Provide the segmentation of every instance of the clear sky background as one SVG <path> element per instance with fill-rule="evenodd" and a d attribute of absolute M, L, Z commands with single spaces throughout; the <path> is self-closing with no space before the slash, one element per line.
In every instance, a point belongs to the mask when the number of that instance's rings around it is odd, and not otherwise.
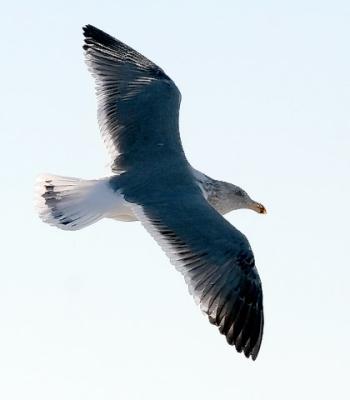
<path fill-rule="evenodd" d="M 350 165 L 350 6 L 348 1 L 143 1 L 84 1 L 67 2 L 7 2 L 1 5 L 1 75 L 1 211 L 0 328 L 0 398 L 5 400 L 186 399 L 349 399 L 350 273 L 349 251 Z M 64 232 L 41 223 L 33 209 L 33 184 L 37 173 L 46 172 L 88 178 L 106 175 L 107 154 L 98 133 L 94 85 L 83 61 L 81 26 L 90 23 L 128 43 L 161 66 L 172 77 L 182 92 L 181 121 L 182 140 L 191 164 L 211 176 L 238 184 L 269 209 L 266 217 L 246 210 L 229 214 L 226 218 L 249 237 L 263 283 L 266 326 L 261 351 L 256 363 L 243 357 L 210 325 L 189 296 L 182 276 L 172 267 L 161 250 L 138 223 L 120 223 L 108 219 L 79 232 Z"/>

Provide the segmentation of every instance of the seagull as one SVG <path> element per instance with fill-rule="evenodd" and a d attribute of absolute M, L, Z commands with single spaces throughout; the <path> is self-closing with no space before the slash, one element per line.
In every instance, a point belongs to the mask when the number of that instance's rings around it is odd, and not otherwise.
<path fill-rule="evenodd" d="M 36 185 L 37 210 L 40 217 L 46 223 L 68 231 L 79 230 L 104 218 L 110 218 L 120 221 L 139 221 L 165 252 L 171 262 L 183 275 L 191 293 L 202 311 L 226 338 L 227 342 L 248 358 L 256 359 L 260 349 L 264 325 L 262 288 L 251 247 L 246 237 L 222 216 L 233 210 L 249 209 L 261 214 L 267 213 L 265 207 L 252 199 L 244 190 L 233 184 L 213 179 L 192 167 L 186 158 L 181 142 L 179 130 L 179 113 L 181 94 L 176 85 L 160 67 L 127 45 L 91 25 L 86 25 L 83 29 L 85 58 L 88 68 L 95 80 L 98 106 L 98 120 L 101 133 L 111 158 L 111 175 L 99 179 L 89 180 L 45 174 L 39 176 Z"/>

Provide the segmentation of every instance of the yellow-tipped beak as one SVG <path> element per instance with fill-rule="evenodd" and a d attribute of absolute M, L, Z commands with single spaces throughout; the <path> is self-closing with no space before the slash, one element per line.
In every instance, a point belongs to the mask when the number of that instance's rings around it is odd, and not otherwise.
<path fill-rule="evenodd" d="M 267 212 L 266 208 L 260 203 L 255 202 L 252 208 L 252 209 L 257 212 L 261 214 L 266 214 Z"/>

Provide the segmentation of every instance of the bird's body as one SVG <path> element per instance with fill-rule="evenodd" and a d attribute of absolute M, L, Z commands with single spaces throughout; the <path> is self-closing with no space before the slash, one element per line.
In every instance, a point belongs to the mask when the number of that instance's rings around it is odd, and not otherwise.
<path fill-rule="evenodd" d="M 119 175 L 114 175 L 95 180 L 88 181 L 74 178 L 64 177 L 60 177 L 52 175 L 40 175 L 37 184 L 39 194 L 37 203 L 41 204 L 40 211 L 40 215 L 43 220 L 50 224 L 66 230 L 77 230 L 96 221 L 96 220 L 87 223 L 83 220 L 78 219 L 71 221 L 71 216 L 67 214 L 68 220 L 62 218 L 65 213 L 63 206 L 65 207 L 69 204 L 68 197 L 72 190 L 76 194 L 72 197 L 72 201 L 78 201 L 77 206 L 81 209 L 87 211 L 89 203 L 95 208 L 97 204 L 102 204 L 97 215 L 98 219 L 107 218 L 111 218 L 119 221 L 128 222 L 139 221 L 133 210 L 133 203 L 128 202 L 125 198 L 122 190 L 123 186 Z M 247 204 L 238 197 L 237 199 L 232 199 L 233 194 L 242 190 L 238 187 L 229 183 L 213 179 L 190 166 L 193 181 L 198 187 L 204 197 L 209 203 L 214 208 L 222 215 L 239 208 L 247 208 Z M 51 201 L 55 193 L 60 197 L 66 195 L 67 201 L 61 204 L 62 208 L 58 211 L 63 214 L 58 218 L 45 206 L 45 202 L 50 201 L 45 198 L 45 193 L 50 192 Z M 251 209 L 261 213 L 265 212 L 264 208 L 260 203 L 252 202 Z M 53 182 L 57 192 L 50 191 L 50 186 Z M 69 208 L 72 212 L 75 208 Z M 59 207 L 58 202 L 55 206 Z"/>
<path fill-rule="evenodd" d="M 248 208 L 264 214 L 265 208 L 250 198 L 247 193 L 235 185 L 213 179 L 193 168 L 186 159 L 181 143 L 178 126 L 178 118 L 181 95 L 173 81 L 155 64 L 129 47 L 94 27 L 89 25 L 84 28 L 86 62 L 97 82 L 98 116 L 100 128 L 111 157 L 111 176 L 95 180 L 86 180 L 42 174 L 38 183 L 39 214 L 44 221 L 65 230 L 78 230 L 103 218 L 111 218 L 121 221 L 140 221 L 161 246 L 172 262 L 184 276 L 191 292 L 211 323 L 218 326 L 221 333 L 225 335 L 229 344 L 234 344 L 236 349 L 255 359 L 259 351 L 263 332 L 262 290 L 251 249 L 246 237 L 221 216 L 235 209 Z"/>

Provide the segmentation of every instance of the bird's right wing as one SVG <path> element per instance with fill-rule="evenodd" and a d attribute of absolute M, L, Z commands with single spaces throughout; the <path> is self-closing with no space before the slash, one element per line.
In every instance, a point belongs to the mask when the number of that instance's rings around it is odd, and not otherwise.
<path fill-rule="evenodd" d="M 85 38 L 84 46 L 86 62 L 90 71 L 95 79 L 98 104 L 98 121 L 103 138 L 112 159 L 111 168 L 114 173 L 129 170 L 135 166 L 142 169 L 147 162 L 154 162 L 162 157 L 175 157 L 185 159 L 180 138 L 178 124 L 179 110 L 181 95 L 175 84 L 165 73 L 162 69 L 142 55 L 123 43 L 91 25 L 87 25 L 83 29 Z"/>
<path fill-rule="evenodd" d="M 145 227 L 166 253 L 171 261 L 184 276 L 191 293 L 201 308 L 208 316 L 211 323 L 219 327 L 220 332 L 225 335 L 228 343 L 235 346 L 238 352 L 243 351 L 246 356 L 255 360 L 260 348 L 263 332 L 263 298 L 261 284 L 250 245 L 245 237 L 209 205 L 199 192 L 187 195 L 154 203 L 154 201 L 133 206 L 134 212 Z"/>

